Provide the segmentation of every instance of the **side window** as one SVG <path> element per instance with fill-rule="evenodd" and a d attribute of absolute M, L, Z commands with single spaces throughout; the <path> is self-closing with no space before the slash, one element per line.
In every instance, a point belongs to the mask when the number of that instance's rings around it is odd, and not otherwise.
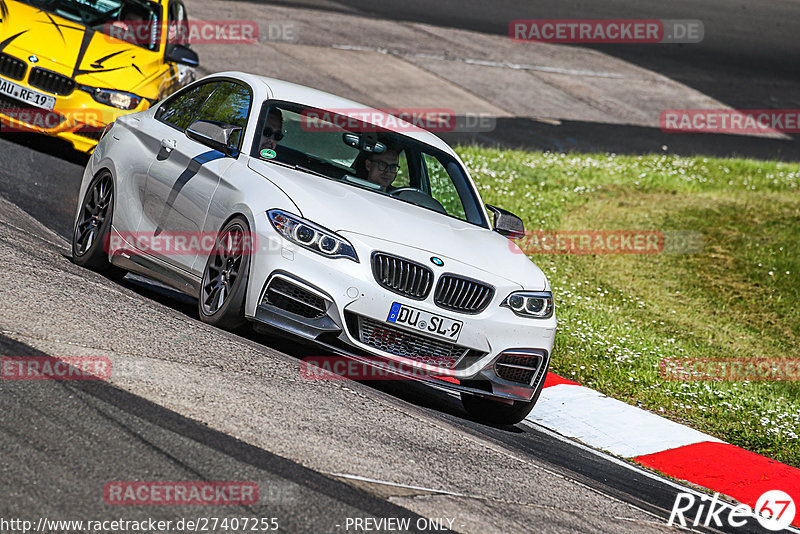
<path fill-rule="evenodd" d="M 213 94 L 207 100 L 198 113 L 196 120 L 205 120 L 218 122 L 241 127 L 242 131 L 231 138 L 232 145 L 239 145 L 240 138 L 244 131 L 249 113 L 251 98 L 248 88 L 236 83 L 227 81 L 219 83 Z"/>
<path fill-rule="evenodd" d="M 393 188 L 410 187 L 410 177 L 406 155 L 406 151 L 402 150 L 400 153 L 398 162 L 399 168 L 395 179 L 391 184 Z"/>
<path fill-rule="evenodd" d="M 161 106 L 156 114 L 156 118 L 180 129 L 185 130 L 193 122 L 196 115 L 201 106 L 205 103 L 211 93 L 220 84 L 217 82 L 210 82 L 193 87 L 189 89 L 175 98 L 171 99 Z"/>
<path fill-rule="evenodd" d="M 431 196 L 441 204 L 449 215 L 465 220 L 467 219 L 462 202 L 454 183 L 446 169 L 438 159 L 431 155 L 424 153 L 424 161 L 430 186 Z"/>
<path fill-rule="evenodd" d="M 177 0 L 173 0 L 169 5 L 168 12 L 168 27 L 167 44 L 174 44 L 189 45 L 189 30 L 188 19 L 184 5 Z"/>

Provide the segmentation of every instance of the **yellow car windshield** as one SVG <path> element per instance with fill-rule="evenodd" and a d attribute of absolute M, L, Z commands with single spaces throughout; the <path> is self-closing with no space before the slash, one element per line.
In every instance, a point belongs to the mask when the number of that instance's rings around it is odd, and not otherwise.
<path fill-rule="evenodd" d="M 156 52 L 159 48 L 161 25 L 161 7 L 158 3 L 147 0 L 18 0 L 24 3 L 83 25 L 110 36 Z"/>

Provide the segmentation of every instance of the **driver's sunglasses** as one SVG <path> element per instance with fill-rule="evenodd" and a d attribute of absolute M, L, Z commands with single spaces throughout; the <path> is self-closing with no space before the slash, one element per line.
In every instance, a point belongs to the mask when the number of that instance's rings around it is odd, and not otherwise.
<path fill-rule="evenodd" d="M 280 130 L 274 131 L 270 128 L 268 127 L 263 130 L 263 134 L 265 137 L 272 138 L 276 141 L 280 141 L 282 140 L 284 136 L 282 132 Z"/>
<path fill-rule="evenodd" d="M 395 174 L 399 171 L 400 167 L 398 164 L 389 164 L 385 162 L 378 160 L 370 160 L 373 164 L 377 165 L 379 172 L 387 172 L 387 168 L 391 173 Z"/>

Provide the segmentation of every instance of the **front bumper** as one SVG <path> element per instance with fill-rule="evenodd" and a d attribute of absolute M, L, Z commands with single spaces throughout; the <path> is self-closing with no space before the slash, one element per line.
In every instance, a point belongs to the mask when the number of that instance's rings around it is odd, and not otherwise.
<path fill-rule="evenodd" d="M 277 330 L 306 339 L 336 354 L 348 357 L 404 378 L 423 381 L 444 389 L 510 401 L 530 401 L 547 373 L 556 327 L 556 317 L 540 320 L 519 317 L 500 304 L 509 293 L 526 288 L 448 257 L 444 268 L 433 267 L 436 279 L 445 271 L 484 281 L 494 286 L 496 291 L 489 306 L 481 313 L 468 315 L 442 309 L 433 302 L 433 290 L 425 300 L 412 300 L 383 288 L 374 279 L 370 263 L 372 251 L 381 251 L 422 263 L 430 261 L 431 252 L 359 235 L 341 233 L 355 247 L 361 262 L 326 258 L 296 246 L 280 237 L 267 222 L 265 226 L 257 224 L 260 250 L 252 259 L 246 313 L 258 329 Z M 423 335 L 410 328 L 387 323 L 387 315 L 394 302 L 464 322 L 459 339 L 453 343 Z M 275 281 L 302 289 L 317 312 L 303 308 L 296 309 L 275 301 Z M 365 321 L 408 350 L 397 350 L 366 342 L 372 339 L 363 335 Z M 445 345 L 452 346 L 452 364 L 445 365 L 428 356 L 449 350 Z"/>

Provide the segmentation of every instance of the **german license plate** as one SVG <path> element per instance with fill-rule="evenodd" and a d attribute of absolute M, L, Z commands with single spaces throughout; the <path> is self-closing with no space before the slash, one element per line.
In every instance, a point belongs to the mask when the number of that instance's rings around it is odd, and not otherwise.
<path fill-rule="evenodd" d="M 395 302 L 392 305 L 387 320 L 387 322 L 409 327 L 423 333 L 453 342 L 457 341 L 463 326 L 462 322 Z"/>
<path fill-rule="evenodd" d="M 22 102 L 47 110 L 53 110 L 56 102 L 55 97 L 47 95 L 31 89 L 26 88 L 15 83 L 0 78 L 0 94 L 6 95 Z"/>

